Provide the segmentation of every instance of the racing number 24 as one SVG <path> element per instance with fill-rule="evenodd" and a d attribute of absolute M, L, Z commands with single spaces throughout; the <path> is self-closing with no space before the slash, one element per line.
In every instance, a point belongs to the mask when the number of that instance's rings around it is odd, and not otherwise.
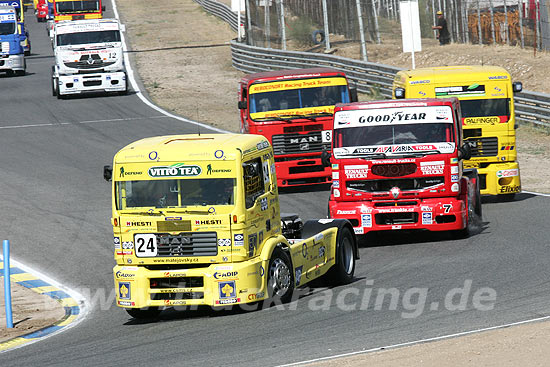
<path fill-rule="evenodd" d="M 152 257 L 157 255 L 157 251 L 156 236 L 153 234 L 136 234 L 134 238 L 136 251 L 136 256 L 141 257 Z"/>

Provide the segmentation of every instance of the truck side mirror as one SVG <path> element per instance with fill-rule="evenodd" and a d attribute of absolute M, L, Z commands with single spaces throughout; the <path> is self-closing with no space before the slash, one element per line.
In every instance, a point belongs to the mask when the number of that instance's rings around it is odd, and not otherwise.
<path fill-rule="evenodd" d="M 325 167 L 329 167 L 331 165 L 330 160 L 330 153 L 329 153 L 325 150 L 323 150 L 321 157 L 321 161 L 323 166 Z"/>
<path fill-rule="evenodd" d="M 523 91 L 522 90 L 522 82 L 514 82 L 512 83 L 513 91 L 514 93 L 519 92 Z"/>
<path fill-rule="evenodd" d="M 243 101 L 238 101 L 238 109 L 246 109 L 247 107 L 247 105 L 246 100 L 241 100 Z"/>
<path fill-rule="evenodd" d="M 350 87 L 350 102 L 357 102 L 358 100 L 358 94 L 357 89 L 354 85 L 354 87 Z"/>
<path fill-rule="evenodd" d="M 111 181 L 112 177 L 112 166 L 107 165 L 103 167 L 105 168 L 104 169 L 103 174 L 105 180 L 107 181 Z"/>
<path fill-rule="evenodd" d="M 458 148 L 458 159 L 461 160 L 468 160 L 471 158 L 472 154 L 471 145 L 470 147 L 469 143 L 465 143 L 463 146 Z"/>

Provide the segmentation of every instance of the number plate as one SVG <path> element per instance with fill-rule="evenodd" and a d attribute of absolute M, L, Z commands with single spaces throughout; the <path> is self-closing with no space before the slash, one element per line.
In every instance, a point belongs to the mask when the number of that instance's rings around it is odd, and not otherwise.
<path fill-rule="evenodd" d="M 322 132 L 322 142 L 325 143 L 330 143 L 332 140 L 332 130 L 325 130 L 323 131 Z"/>
<path fill-rule="evenodd" d="M 136 234 L 134 237 L 135 248 L 135 252 L 137 257 L 153 257 L 157 256 L 158 248 L 155 234 Z"/>

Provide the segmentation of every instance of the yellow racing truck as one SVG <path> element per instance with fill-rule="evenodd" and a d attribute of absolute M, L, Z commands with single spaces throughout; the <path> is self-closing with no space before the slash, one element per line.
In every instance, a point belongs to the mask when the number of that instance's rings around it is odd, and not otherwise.
<path fill-rule="evenodd" d="M 324 219 L 302 222 L 298 215 L 292 214 L 281 216 L 273 151 L 267 139 L 260 135 L 222 134 L 164 136 L 142 139 L 123 148 L 114 157 L 113 166 L 104 166 L 104 179 L 112 181 L 112 220 L 116 265 L 113 270 L 117 305 L 124 308 L 134 318 L 155 318 L 163 307 L 207 305 L 212 307 L 257 302 L 267 299 L 286 302 L 291 299 L 294 288 L 321 277 L 328 282 L 343 284 L 352 282 L 358 251 L 354 231 L 348 220 Z"/>
<path fill-rule="evenodd" d="M 464 168 L 478 168 L 481 194 L 490 195 L 499 195 L 504 198 L 510 199 L 521 190 L 519 165 L 517 161 L 516 140 L 515 130 L 517 126 L 515 120 L 513 94 L 522 90 L 522 83 L 512 82 L 510 74 L 504 68 L 493 66 L 446 66 L 442 67 L 419 68 L 414 70 L 403 70 L 396 74 L 393 85 L 393 97 L 397 99 L 402 98 L 439 98 L 458 97 L 461 108 L 464 138 L 472 148 L 472 158 L 464 163 Z"/>

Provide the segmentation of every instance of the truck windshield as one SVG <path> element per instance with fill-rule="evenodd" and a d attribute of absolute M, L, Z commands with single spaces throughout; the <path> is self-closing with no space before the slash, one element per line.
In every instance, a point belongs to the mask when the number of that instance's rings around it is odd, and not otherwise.
<path fill-rule="evenodd" d="M 116 182 L 116 195 L 117 209 L 122 210 L 136 208 L 146 208 L 153 207 L 158 208 L 196 206 L 227 205 L 233 205 L 235 193 L 235 178 L 213 178 L 211 179 L 173 179 L 141 181 L 122 181 Z"/>
<path fill-rule="evenodd" d="M 12 23 L 5 22 L 7 23 L 0 23 L 0 35 L 7 35 L 14 34 L 16 31 L 16 23 L 14 22 L 10 22 Z"/>
<path fill-rule="evenodd" d="M 449 142 L 454 142 L 453 125 L 450 123 L 419 123 L 413 124 L 379 125 L 334 129 L 335 136 L 334 143 L 334 147 L 351 147 L 408 144 L 436 143 Z"/>
<path fill-rule="evenodd" d="M 498 99 L 486 99 L 464 100 L 460 100 L 460 103 L 462 115 L 463 118 L 475 117 L 496 116 L 503 116 L 510 117 L 510 113 L 509 108 L 510 100 L 507 98 L 500 98 Z"/>
<path fill-rule="evenodd" d="M 57 13 L 62 14 L 67 13 L 90 12 L 96 12 L 100 10 L 99 4 L 99 0 L 77 0 L 75 1 L 62 1 L 60 2 L 56 1 L 55 5 Z"/>
<path fill-rule="evenodd" d="M 119 30 L 107 30 L 103 31 L 79 32 L 73 33 L 69 33 L 61 34 L 57 35 L 57 46 L 61 46 L 78 45 L 86 44 L 101 43 L 120 42 L 121 39 Z"/>
<path fill-rule="evenodd" d="M 326 106 L 333 106 L 337 103 L 348 103 L 349 101 L 347 86 L 343 85 L 298 89 L 282 90 L 258 93 L 250 94 L 250 113 L 265 112 L 281 110 L 298 109 L 302 108 Z"/>

